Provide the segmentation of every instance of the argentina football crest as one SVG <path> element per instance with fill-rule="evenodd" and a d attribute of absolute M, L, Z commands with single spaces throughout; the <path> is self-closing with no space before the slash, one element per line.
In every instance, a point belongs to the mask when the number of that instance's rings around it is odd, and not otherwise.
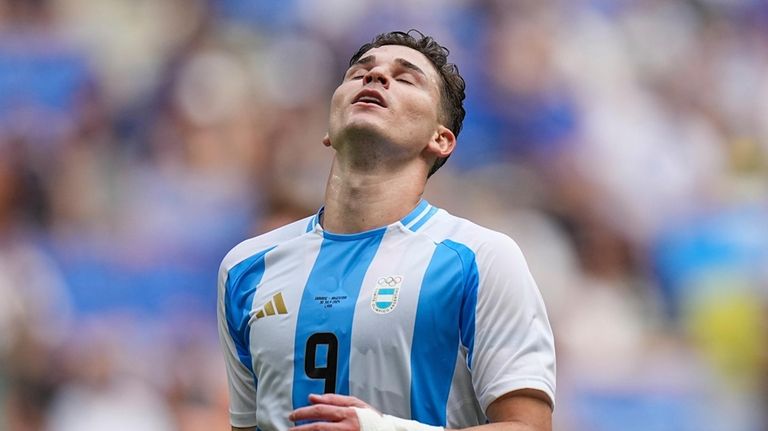
<path fill-rule="evenodd" d="M 385 314 L 391 312 L 397 304 L 398 297 L 400 288 L 404 277 L 397 275 L 393 276 L 385 276 L 378 279 L 376 284 L 376 288 L 372 296 L 371 307 L 374 312 L 381 314 Z"/>

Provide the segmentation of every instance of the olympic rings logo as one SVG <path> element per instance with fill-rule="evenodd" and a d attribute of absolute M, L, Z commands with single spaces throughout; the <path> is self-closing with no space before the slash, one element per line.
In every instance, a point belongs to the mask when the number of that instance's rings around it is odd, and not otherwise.
<path fill-rule="evenodd" d="M 381 287 L 393 287 L 400 284 L 402 281 L 402 277 L 400 276 L 389 276 L 385 277 L 382 277 L 377 281 L 377 285 Z"/>

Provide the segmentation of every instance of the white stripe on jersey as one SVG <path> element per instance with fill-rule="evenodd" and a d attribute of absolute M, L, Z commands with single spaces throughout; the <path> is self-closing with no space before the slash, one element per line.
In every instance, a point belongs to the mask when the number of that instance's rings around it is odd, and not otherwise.
<path fill-rule="evenodd" d="M 260 319 L 257 325 L 252 319 L 250 344 L 254 352 L 254 370 L 257 374 L 259 383 L 257 402 L 260 412 L 289 412 L 293 410 L 291 399 L 291 387 L 284 382 L 293 380 L 293 351 L 286 355 L 282 350 L 271 348 L 282 338 L 293 338 L 297 322 L 295 308 L 289 307 L 289 313 L 283 318 L 277 319 L 270 317 Z M 308 262 L 314 262 L 320 250 L 321 238 L 302 236 L 283 243 L 265 256 L 266 268 L 253 302 L 253 309 L 257 311 L 266 304 L 271 301 L 275 294 L 281 293 L 285 304 L 297 304 L 301 301 L 302 289 L 286 289 L 272 281 L 283 278 L 288 272 L 295 280 L 306 280 L 312 267 Z M 286 429 L 292 426 L 285 415 L 272 415 L 268 414 L 260 415 L 258 425 L 262 430 L 273 429 Z M 278 265 L 282 261 L 288 261 L 291 265 Z"/>
<path fill-rule="evenodd" d="M 385 234 L 379 247 L 379 252 L 368 269 L 358 300 L 353 329 L 350 365 L 350 394 L 364 400 L 384 413 L 405 418 L 411 417 L 409 388 L 411 382 L 410 349 L 421 284 L 432 253 L 408 253 L 414 246 L 409 244 L 411 235 L 403 235 L 404 229 L 394 229 Z M 376 314 L 371 309 L 370 299 L 377 288 L 377 279 L 384 276 L 402 276 L 402 282 L 396 307 L 388 314 Z M 434 250 L 435 244 L 427 238 L 420 238 L 419 246 Z M 378 338 L 365 334 L 381 334 Z M 390 342 L 392 337 L 397 338 L 397 342 Z"/>

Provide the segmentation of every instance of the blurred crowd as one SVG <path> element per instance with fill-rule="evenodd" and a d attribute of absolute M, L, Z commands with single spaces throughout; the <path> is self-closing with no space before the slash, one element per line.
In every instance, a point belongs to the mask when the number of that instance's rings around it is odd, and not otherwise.
<path fill-rule="evenodd" d="M 228 430 L 226 383 L 215 330 L 216 273 L 223 254 L 241 240 L 318 210 L 332 153 L 320 144 L 326 129 L 330 96 L 354 51 L 379 32 L 417 28 L 448 46 L 467 83 L 467 116 L 456 153 L 428 183 L 428 200 L 456 214 L 508 233 L 520 243 L 547 303 L 558 347 L 558 398 L 554 429 L 565 431 L 761 431 L 768 427 L 768 29 L 768 2 L 755 0 L 283 0 L 0 0 L 0 431 Z"/>

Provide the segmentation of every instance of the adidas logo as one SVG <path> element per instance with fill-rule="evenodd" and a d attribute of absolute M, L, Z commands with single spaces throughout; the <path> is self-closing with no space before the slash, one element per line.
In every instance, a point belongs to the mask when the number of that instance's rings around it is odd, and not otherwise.
<path fill-rule="evenodd" d="M 283 315 L 288 313 L 287 309 L 284 302 L 281 291 L 279 292 L 272 297 L 271 301 L 267 302 L 263 307 L 257 311 L 255 316 L 257 320 L 264 317 L 279 314 Z"/>

